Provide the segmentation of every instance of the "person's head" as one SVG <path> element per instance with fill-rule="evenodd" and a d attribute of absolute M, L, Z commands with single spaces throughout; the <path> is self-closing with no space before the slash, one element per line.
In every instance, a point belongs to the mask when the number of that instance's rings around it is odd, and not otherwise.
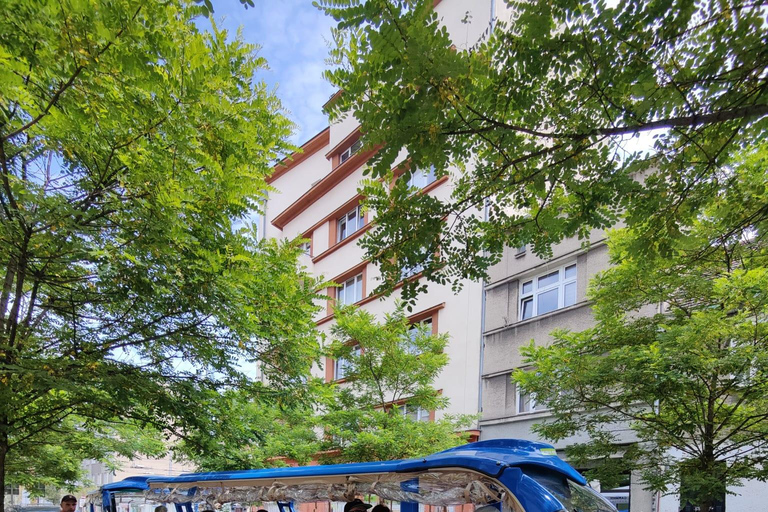
<path fill-rule="evenodd" d="M 344 512 L 366 512 L 371 506 L 371 505 L 363 502 L 362 500 L 356 498 L 348 503 L 344 506 Z"/>
<path fill-rule="evenodd" d="M 377 504 L 372 508 L 371 512 L 391 512 L 389 507 L 385 505 L 381 504 Z"/>
<path fill-rule="evenodd" d="M 76 509 L 78 501 L 76 497 L 72 495 L 68 494 L 68 495 L 63 496 L 61 500 L 60 505 L 61 512 L 74 512 Z"/>
<path fill-rule="evenodd" d="M 163 505 L 158 505 L 160 506 L 155 507 L 154 512 L 168 512 L 168 508 L 167 507 Z"/>

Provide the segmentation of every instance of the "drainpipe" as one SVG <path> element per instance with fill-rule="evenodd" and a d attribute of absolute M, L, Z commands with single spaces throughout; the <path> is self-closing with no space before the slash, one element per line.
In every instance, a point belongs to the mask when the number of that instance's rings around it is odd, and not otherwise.
<path fill-rule="evenodd" d="M 484 351 L 485 339 L 484 340 L 485 324 L 486 298 L 485 279 L 481 279 L 481 310 L 480 339 L 481 343 L 480 348 L 479 374 L 478 379 L 478 414 L 482 414 L 483 410 L 482 406 L 483 390 Z M 490 0 L 490 31 L 493 31 L 495 24 L 495 0 Z M 488 213 L 489 201 L 487 197 L 484 203 L 483 216 L 484 223 L 488 221 Z"/>
<path fill-rule="evenodd" d="M 482 406 L 483 390 L 483 380 L 484 356 L 484 352 L 485 338 L 484 340 L 485 324 L 486 300 L 485 279 L 481 279 L 481 311 L 480 334 L 480 353 L 478 385 L 478 414 L 482 414 L 483 410 Z M 488 219 L 488 207 L 489 201 L 487 198 L 484 203 L 483 214 L 483 219 L 486 223 Z"/>

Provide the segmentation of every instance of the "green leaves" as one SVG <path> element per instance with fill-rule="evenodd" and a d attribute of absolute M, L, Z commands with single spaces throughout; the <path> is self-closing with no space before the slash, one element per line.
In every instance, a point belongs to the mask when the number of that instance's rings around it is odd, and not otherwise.
<path fill-rule="evenodd" d="M 297 244 L 259 240 L 247 221 L 261 206 L 273 162 L 294 149 L 286 141 L 291 129 L 278 101 L 253 75 L 266 64 L 249 44 L 214 27 L 210 33 L 199 33 L 193 19 L 211 4 L 130 0 L 99 2 L 11 0 L 0 14 L 0 295 L 0 451 L 27 464 L 0 469 L 9 480 L 24 478 L 23 473 L 60 486 L 74 482 L 78 457 L 103 458 L 116 448 L 105 443 L 86 444 L 82 438 L 108 436 L 106 425 L 119 421 L 188 439 L 212 428 L 209 419 L 198 417 L 197 403 L 224 406 L 220 393 L 241 388 L 279 405 L 300 402 L 295 391 L 319 355 L 313 320 L 316 280 L 299 268 Z M 51 470 L 54 444 L 59 444 L 71 454 L 62 471 Z M 154 446 L 125 443 L 120 453 L 155 451 Z M 271 386 L 252 386 L 254 368 L 258 369 Z"/>
<path fill-rule="evenodd" d="M 210 422 L 180 444 L 178 453 L 194 462 L 203 470 L 231 470 L 246 467 L 272 467 L 294 462 L 301 464 L 355 462 L 398 459 L 422 456 L 466 442 L 468 434 L 462 431 L 470 426 L 475 418 L 471 416 L 446 416 L 435 421 L 433 415 L 447 406 L 447 400 L 431 384 L 447 363 L 447 356 L 443 351 L 447 342 L 446 335 L 433 335 L 428 325 L 411 326 L 401 306 L 379 322 L 365 310 L 350 308 L 337 309 L 331 344 L 326 348 L 326 365 L 341 360 L 345 372 L 343 381 L 326 383 L 313 379 L 306 380 L 298 398 L 275 406 L 274 401 L 247 392 L 231 393 L 197 404 L 210 413 L 200 420 Z"/>
<path fill-rule="evenodd" d="M 531 246 L 537 254 L 547 256 L 552 245 L 568 237 L 587 239 L 590 230 L 608 228 L 621 220 L 630 226 L 643 226 L 645 237 L 634 248 L 644 254 L 668 254 L 693 220 L 699 204 L 712 194 L 712 184 L 723 177 L 730 157 L 765 138 L 768 104 L 761 92 L 766 86 L 765 24 L 762 5 L 714 2 L 620 2 L 612 8 L 603 3 L 508 2 L 509 13 L 500 8 L 493 33 L 457 48 L 440 23 L 430 0 L 404 2 L 377 0 L 360 5 L 353 1 L 316 2 L 339 22 L 332 57 L 338 66 L 326 77 L 344 93 L 328 107 L 331 117 L 354 111 L 369 146 L 383 146 L 372 161 L 371 177 L 385 178 L 405 148 L 413 168 L 433 166 L 452 177 L 453 189 L 450 197 L 403 197 L 396 188 L 366 189 L 369 205 L 378 212 L 375 226 L 366 234 L 366 254 L 383 269 L 382 290 L 393 291 L 405 262 L 421 259 L 428 279 L 460 286 L 461 280 L 485 278 L 488 267 L 498 262 L 505 247 Z M 439 241 L 439 255 L 428 262 L 410 240 Z M 405 299 L 412 299 L 417 290 L 404 286 Z M 648 137 L 648 142 L 633 140 L 640 133 Z"/>
<path fill-rule="evenodd" d="M 326 397 L 319 421 L 326 434 L 323 462 L 349 462 L 396 459 L 421 456 L 457 445 L 468 438 L 461 430 L 469 427 L 473 419 L 469 416 L 447 416 L 436 421 L 427 421 L 427 416 L 446 407 L 448 402 L 431 384 L 448 361 L 444 349 L 448 341 L 446 335 L 433 335 L 429 326 L 410 325 L 401 305 L 380 323 L 367 311 L 350 308 L 337 310 L 332 342 L 327 353 L 334 360 L 343 359 L 346 367 L 345 383 L 332 386 L 332 393 Z"/>
<path fill-rule="evenodd" d="M 766 478 L 768 470 L 764 463 L 768 443 L 768 377 L 767 354 L 768 328 L 764 320 L 768 309 L 768 252 L 765 242 L 764 191 L 753 184 L 766 181 L 766 150 L 763 144 L 728 164 L 728 178 L 714 185 L 712 195 L 700 205 L 690 226 L 674 243 L 668 256 L 638 256 L 635 247 L 645 239 L 644 225 L 611 232 L 608 242 L 614 266 L 594 278 L 589 292 L 597 322 L 595 328 L 577 333 L 562 331 L 553 333 L 556 342 L 547 347 L 527 346 L 523 352 L 534 371 L 517 371 L 513 379 L 552 409 L 554 419 L 536 426 L 537 432 L 551 439 L 560 440 L 586 432 L 590 440 L 572 446 L 577 463 L 620 456 L 596 471 L 601 476 L 614 474 L 622 468 L 637 470 L 652 489 L 665 491 L 675 484 L 683 487 L 682 493 L 700 505 L 717 498 L 745 478 Z M 626 452 L 619 446 L 618 430 L 629 427 L 639 442 Z M 681 455 L 672 459 L 670 449 Z"/>

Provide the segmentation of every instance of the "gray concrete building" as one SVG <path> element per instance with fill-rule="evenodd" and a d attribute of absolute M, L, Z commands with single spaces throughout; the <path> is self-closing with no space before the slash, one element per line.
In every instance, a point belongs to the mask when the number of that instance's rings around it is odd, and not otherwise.
<path fill-rule="evenodd" d="M 538 439 L 532 430 L 533 425 L 547 418 L 548 412 L 532 398 L 519 391 L 511 379 L 511 372 L 526 365 L 519 350 L 533 339 L 538 345 L 551 342 L 550 333 L 556 329 L 564 328 L 576 331 L 585 329 L 593 325 L 591 305 L 586 296 L 589 280 L 597 273 L 607 268 L 610 264 L 604 231 L 593 233 L 587 244 L 575 239 L 566 240 L 553 248 L 553 258 L 541 259 L 525 247 L 506 249 L 501 261 L 490 270 L 490 279 L 485 285 L 485 310 L 483 334 L 482 381 L 482 394 L 481 439 L 508 438 Z M 644 490 L 638 481 L 628 475 L 624 486 L 605 494 L 622 510 L 637 512 L 655 512 L 658 508 L 656 496 Z M 578 440 L 572 437 L 554 445 L 562 456 L 566 445 Z M 633 440 L 630 431 L 620 436 L 625 443 Z"/>
<path fill-rule="evenodd" d="M 536 344 L 546 344 L 552 341 L 550 333 L 556 329 L 582 330 L 594 325 L 590 302 L 586 298 L 588 283 L 597 273 L 608 268 L 610 263 L 605 233 L 599 230 L 592 234 L 586 245 L 579 240 L 569 239 L 553 247 L 552 259 L 541 259 L 525 248 L 507 248 L 501 261 L 489 271 L 489 280 L 484 286 L 483 341 L 481 363 L 481 400 L 480 439 L 517 438 L 543 441 L 532 430 L 533 425 L 547 419 L 549 412 L 529 397 L 519 392 L 511 379 L 511 372 L 526 365 L 519 349 L 534 340 Z M 616 489 L 601 489 L 599 482 L 592 482 L 593 486 L 605 494 L 621 511 L 638 512 L 679 512 L 680 501 L 674 490 L 668 495 L 647 491 L 637 475 L 626 475 L 625 484 Z M 764 510 L 768 492 L 768 484 L 754 480 L 747 480 L 738 487 L 731 487 L 725 498 L 725 511 L 730 512 Z M 615 426 L 622 444 L 636 441 L 627 427 Z M 565 457 L 565 447 L 581 439 L 573 437 L 554 444 L 560 456 Z"/>

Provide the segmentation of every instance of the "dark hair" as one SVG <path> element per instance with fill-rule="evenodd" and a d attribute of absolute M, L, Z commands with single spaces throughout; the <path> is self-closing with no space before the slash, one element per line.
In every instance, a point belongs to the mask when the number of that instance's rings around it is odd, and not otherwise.
<path fill-rule="evenodd" d="M 378 505 L 374 506 L 371 512 L 390 512 L 390 508 L 385 505 L 381 504 L 376 504 Z"/>

